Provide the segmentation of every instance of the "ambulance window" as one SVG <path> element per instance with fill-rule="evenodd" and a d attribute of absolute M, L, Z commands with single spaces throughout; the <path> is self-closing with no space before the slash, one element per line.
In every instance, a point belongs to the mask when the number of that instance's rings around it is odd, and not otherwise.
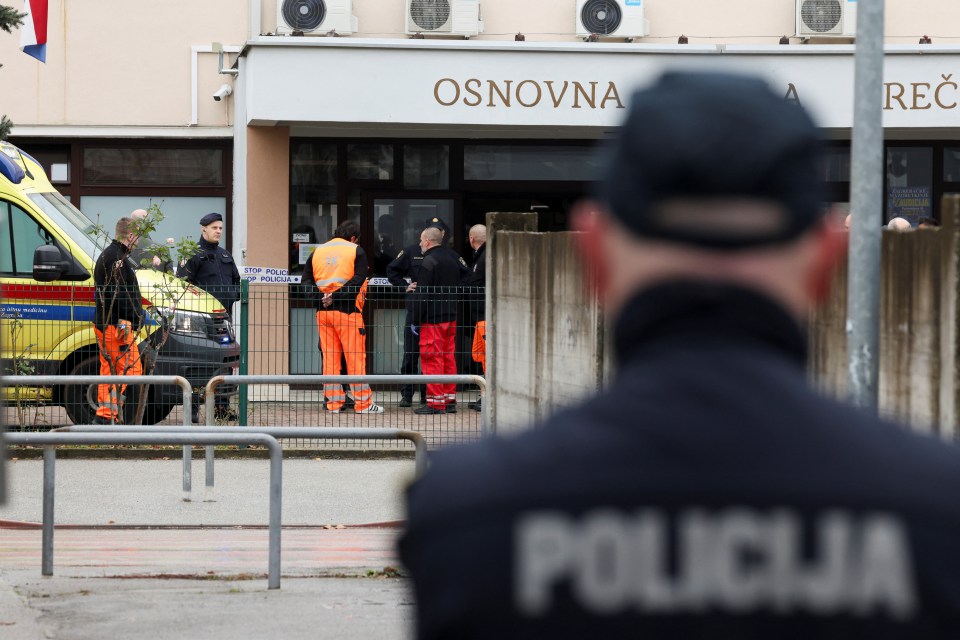
<path fill-rule="evenodd" d="M 8 202 L 0 202 L 0 272 L 5 274 L 32 275 L 33 267 L 33 257 L 37 246 L 54 243 L 51 235 L 22 209 Z"/>

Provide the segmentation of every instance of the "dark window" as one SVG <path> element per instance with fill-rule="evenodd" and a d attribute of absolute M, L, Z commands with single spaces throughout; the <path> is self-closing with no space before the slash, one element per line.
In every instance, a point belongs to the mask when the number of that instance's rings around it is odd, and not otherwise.
<path fill-rule="evenodd" d="M 31 149 L 30 153 L 41 165 L 52 183 L 58 185 L 69 184 L 71 180 L 70 148 L 42 148 L 40 149 Z"/>
<path fill-rule="evenodd" d="M 482 181 L 586 181 L 594 179 L 598 175 L 599 164 L 593 149 L 587 146 L 563 145 L 465 145 L 464 150 L 464 179 Z"/>
<path fill-rule="evenodd" d="M 850 182 L 851 167 L 850 148 L 830 147 L 824 151 L 822 177 L 827 182 Z"/>
<path fill-rule="evenodd" d="M 404 187 L 410 189 L 445 190 L 449 188 L 449 146 L 437 144 L 413 144 L 403 146 L 403 164 L 404 168 L 403 179 Z"/>
<path fill-rule="evenodd" d="M 347 171 L 349 179 L 368 180 L 392 180 L 394 176 L 394 153 L 392 144 L 365 143 L 347 144 Z"/>
<path fill-rule="evenodd" d="M 316 246 L 330 239 L 336 226 L 344 220 L 338 211 L 337 196 L 337 144 L 306 141 L 291 143 L 290 210 L 290 248 L 289 269 L 296 273 L 301 272 L 305 261 Z"/>
<path fill-rule="evenodd" d="M 88 147 L 83 150 L 83 184 L 88 185 L 154 185 L 219 186 L 224 184 L 223 151 L 218 149 L 114 148 Z"/>
<path fill-rule="evenodd" d="M 960 182 L 960 147 L 948 147 L 944 149 L 944 159 L 943 180 L 946 182 Z"/>

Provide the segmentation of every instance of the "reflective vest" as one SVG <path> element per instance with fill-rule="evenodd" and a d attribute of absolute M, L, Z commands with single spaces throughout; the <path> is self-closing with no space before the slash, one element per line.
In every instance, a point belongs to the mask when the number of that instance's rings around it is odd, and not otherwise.
<path fill-rule="evenodd" d="M 357 249 L 357 245 L 345 239 L 335 238 L 317 247 L 311 260 L 315 284 L 322 293 L 332 293 L 342 288 L 355 274 L 355 264 Z M 365 278 L 357 293 L 356 304 L 356 310 L 362 312 L 368 283 Z"/>

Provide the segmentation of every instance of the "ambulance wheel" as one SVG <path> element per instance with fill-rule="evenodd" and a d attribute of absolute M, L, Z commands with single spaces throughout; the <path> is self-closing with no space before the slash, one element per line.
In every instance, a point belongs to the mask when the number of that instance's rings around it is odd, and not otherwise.
<path fill-rule="evenodd" d="M 63 391 L 64 405 L 68 416 L 73 424 L 93 424 L 96 416 L 95 410 L 90 405 L 87 399 L 88 388 L 92 385 L 73 385 L 64 385 Z M 93 355 L 80 360 L 69 373 L 69 375 L 98 375 L 100 371 L 99 356 Z M 135 401 L 124 405 L 124 422 L 129 425 L 133 421 L 135 409 Z M 96 397 L 95 390 L 92 396 Z"/>

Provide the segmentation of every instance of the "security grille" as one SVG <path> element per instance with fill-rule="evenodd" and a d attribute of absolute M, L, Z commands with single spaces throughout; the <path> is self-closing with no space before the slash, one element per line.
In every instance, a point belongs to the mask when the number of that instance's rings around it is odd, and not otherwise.
<path fill-rule="evenodd" d="M 451 8 L 449 0 L 412 0 L 410 4 L 410 18 L 417 27 L 425 31 L 436 31 L 444 27 L 450 19 L 451 12 Z"/>
<path fill-rule="evenodd" d="M 618 4 L 613 0 L 588 0 L 581 9 L 581 22 L 585 30 L 595 34 L 612 34 L 620 27 L 622 19 L 622 13 Z"/>
<path fill-rule="evenodd" d="M 813 33 L 829 33 L 835 31 L 843 18 L 842 6 L 839 0 L 803 0 L 800 13 L 804 27 Z"/>
<path fill-rule="evenodd" d="M 323 22 L 327 13 L 327 8 L 324 0 L 283 0 L 282 15 L 284 21 L 289 28 L 305 31 L 311 31 L 317 29 Z"/>

